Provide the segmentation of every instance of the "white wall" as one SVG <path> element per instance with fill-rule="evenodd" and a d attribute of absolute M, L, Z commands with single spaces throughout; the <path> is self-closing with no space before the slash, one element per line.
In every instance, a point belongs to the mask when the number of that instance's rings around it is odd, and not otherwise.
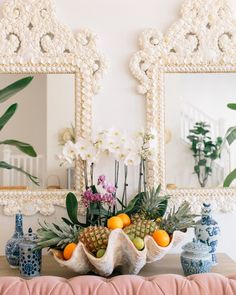
<path fill-rule="evenodd" d="M 85 27 L 89 28 L 96 32 L 100 38 L 100 47 L 104 53 L 110 60 L 110 69 L 107 75 L 103 81 L 103 90 L 94 100 L 94 126 L 99 127 L 105 127 L 116 126 L 128 130 L 134 130 L 144 125 L 145 111 L 145 101 L 143 97 L 137 94 L 135 89 L 137 83 L 130 73 L 128 66 L 131 54 L 138 50 L 138 36 L 145 28 L 154 27 L 165 31 L 173 21 L 177 19 L 179 15 L 179 11 L 182 0 L 112 0 L 62 0 L 56 1 L 56 5 L 59 19 L 68 25 L 74 30 Z M 235 213 L 225 215 L 220 213 L 216 215 L 216 219 L 218 219 L 222 230 L 222 234 L 219 251 L 227 253 L 236 259 L 235 249 L 236 243 L 232 228 L 236 217 Z M 12 233 L 13 217 L 2 216 L 0 226 L 1 243 L 0 244 L 0 253 L 3 253 L 4 245 L 6 241 Z M 25 218 L 26 227 L 30 225 L 37 229 L 37 221 L 39 216 Z M 63 210 L 58 209 L 56 216 L 65 215 Z"/>

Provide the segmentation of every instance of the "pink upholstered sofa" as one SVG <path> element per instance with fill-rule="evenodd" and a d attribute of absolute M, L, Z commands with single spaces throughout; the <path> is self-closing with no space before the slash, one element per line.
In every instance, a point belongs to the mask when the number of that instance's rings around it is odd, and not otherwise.
<path fill-rule="evenodd" d="M 161 275 L 148 278 L 144 278 L 139 276 L 132 276 L 128 275 L 124 276 L 119 276 L 109 279 L 93 276 L 81 276 L 68 280 L 56 277 L 39 277 L 28 281 L 14 277 L 4 277 L 0 278 L 0 295 L 47 295 L 130 295 L 202 295 L 236 295 L 236 275 L 227 278 L 217 274 L 205 274 L 201 275 L 194 275 L 186 278 L 178 275 Z"/>

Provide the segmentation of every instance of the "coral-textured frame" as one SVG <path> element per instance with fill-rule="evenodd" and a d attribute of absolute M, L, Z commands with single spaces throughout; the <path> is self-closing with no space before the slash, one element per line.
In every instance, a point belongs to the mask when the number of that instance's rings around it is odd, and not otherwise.
<path fill-rule="evenodd" d="M 156 127 L 158 131 L 159 147 L 159 155 L 157 161 L 153 164 L 149 162 L 148 172 L 149 186 L 152 186 L 160 182 L 164 191 L 173 196 L 172 200 L 177 206 L 184 200 L 188 200 L 193 206 L 194 211 L 199 212 L 203 202 L 211 202 L 219 210 L 226 211 L 230 211 L 234 209 L 236 204 L 236 189 L 176 189 L 170 190 L 166 189 L 165 154 L 165 143 L 164 139 L 165 121 L 165 73 L 231 73 L 236 72 L 236 22 L 233 17 L 232 8 L 229 1 L 225 0 L 188 0 L 183 3 L 181 11 L 181 18 L 171 26 L 167 33 L 164 36 L 159 30 L 151 29 L 147 30 L 142 33 L 139 40 L 140 51 L 134 54 L 131 60 L 130 69 L 139 82 L 138 93 L 146 95 L 146 119 L 148 128 Z"/>
<path fill-rule="evenodd" d="M 91 135 L 92 123 L 92 99 L 98 89 L 98 83 L 106 67 L 105 58 L 97 51 L 96 36 L 88 30 L 84 29 L 75 34 L 65 26 L 59 23 L 56 17 L 53 2 L 49 0 L 8 0 L 3 5 L 3 17 L 0 21 L 0 73 L 22 73 L 27 74 L 48 73 L 70 73 L 75 75 L 75 116 L 76 136 L 88 137 Z M 0 191 L 0 205 L 4 206 L 4 213 L 10 215 L 20 211 L 25 214 L 31 215 L 39 212 L 45 215 L 49 215 L 55 212 L 55 206 L 64 206 L 65 202 L 66 190 L 55 190 L 27 191 Z M 76 192 L 81 192 L 83 182 L 82 173 L 79 163 L 76 164 Z"/>

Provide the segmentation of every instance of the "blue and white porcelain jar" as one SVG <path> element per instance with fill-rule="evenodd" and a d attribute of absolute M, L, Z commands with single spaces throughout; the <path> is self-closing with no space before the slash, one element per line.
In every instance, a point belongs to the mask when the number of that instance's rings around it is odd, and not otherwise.
<path fill-rule="evenodd" d="M 213 264 L 212 263 L 212 258 L 210 252 L 209 254 L 210 248 L 205 244 L 200 242 L 195 240 L 197 239 L 193 239 L 193 241 L 184 245 L 182 248 L 184 250 L 181 254 L 181 263 L 184 273 L 186 276 L 194 274 L 205 273 L 210 272 L 211 269 Z"/>
<path fill-rule="evenodd" d="M 20 273 L 22 277 L 27 278 L 31 278 L 37 276 L 39 276 L 41 271 L 41 250 L 33 249 L 35 248 L 37 244 L 36 242 L 37 236 L 33 233 L 31 227 L 28 231 L 28 234 L 24 236 L 24 240 L 19 244 L 20 252 L 20 258 L 19 263 Z"/>
<path fill-rule="evenodd" d="M 200 242 L 204 243 L 210 247 L 210 252 L 212 256 L 213 265 L 217 265 L 216 251 L 218 243 L 218 238 L 220 233 L 220 229 L 217 222 L 212 218 L 212 209 L 210 204 L 205 204 L 204 202 L 202 209 L 202 216 L 200 220 L 197 223 L 195 227 L 195 233 L 196 237 Z"/>
<path fill-rule="evenodd" d="M 16 214 L 15 219 L 15 231 L 11 239 L 6 243 L 5 250 L 5 255 L 8 262 L 11 268 L 18 268 L 19 266 L 19 245 L 21 241 L 22 243 L 23 237 L 23 218 L 22 214 Z"/>

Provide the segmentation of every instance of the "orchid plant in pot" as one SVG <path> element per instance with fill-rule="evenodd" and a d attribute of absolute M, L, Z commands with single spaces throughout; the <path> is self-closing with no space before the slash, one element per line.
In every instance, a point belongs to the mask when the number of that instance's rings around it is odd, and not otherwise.
<path fill-rule="evenodd" d="M 59 157 L 61 165 L 68 164 L 72 164 L 78 159 L 82 160 L 83 165 L 85 190 L 82 196 L 83 204 L 87 207 L 86 221 L 86 225 L 98 225 L 105 224 L 107 219 L 119 212 L 128 208 L 128 179 L 129 167 L 133 166 L 138 168 L 139 178 L 137 201 L 142 196 L 142 192 L 147 192 L 146 175 L 146 163 L 157 158 L 157 144 L 155 131 L 151 130 L 147 132 L 141 131 L 131 137 L 117 130 L 110 129 L 98 132 L 95 136 L 93 140 L 88 140 L 80 138 L 75 142 L 69 141 L 63 146 L 62 153 Z M 114 184 L 108 182 L 104 175 L 99 176 L 96 186 L 94 183 L 94 169 L 103 154 L 113 159 L 114 163 Z M 120 183 L 121 171 L 123 165 L 123 181 L 121 185 L 122 189 L 121 198 L 117 197 L 118 188 Z M 75 198 L 71 203 L 71 207 L 75 205 Z"/>

